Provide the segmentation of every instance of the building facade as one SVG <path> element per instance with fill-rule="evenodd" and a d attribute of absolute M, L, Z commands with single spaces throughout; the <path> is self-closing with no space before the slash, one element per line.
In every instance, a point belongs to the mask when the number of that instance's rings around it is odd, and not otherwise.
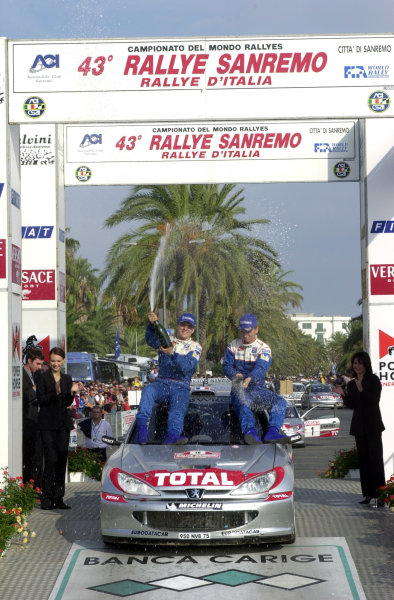
<path fill-rule="evenodd" d="M 351 320 L 351 317 L 347 316 L 317 316 L 312 313 L 295 313 L 288 316 L 297 323 L 298 328 L 306 334 L 321 342 L 326 343 L 337 332 L 346 333 L 346 327 Z"/>

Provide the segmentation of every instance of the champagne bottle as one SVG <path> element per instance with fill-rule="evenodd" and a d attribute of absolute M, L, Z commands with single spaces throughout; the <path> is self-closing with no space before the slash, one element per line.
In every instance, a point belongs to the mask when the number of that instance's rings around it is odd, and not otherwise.
<path fill-rule="evenodd" d="M 167 331 L 163 325 L 157 320 L 153 323 L 154 330 L 160 344 L 163 348 L 167 348 L 171 346 L 173 344 L 172 343 Z"/>

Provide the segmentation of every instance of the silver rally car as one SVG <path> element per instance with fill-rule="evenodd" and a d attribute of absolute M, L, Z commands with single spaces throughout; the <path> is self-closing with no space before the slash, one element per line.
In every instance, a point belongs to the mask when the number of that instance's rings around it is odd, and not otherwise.
<path fill-rule="evenodd" d="M 130 543 L 189 543 L 217 544 L 245 542 L 269 543 L 274 542 L 293 543 L 295 539 L 294 501 L 293 492 L 294 477 L 291 444 L 244 445 L 238 421 L 231 407 L 229 396 L 203 395 L 192 395 L 184 424 L 184 435 L 188 437 L 187 445 L 162 445 L 165 436 L 168 407 L 155 404 L 149 424 L 149 444 L 137 445 L 135 421 L 131 427 L 124 441 L 108 460 L 103 470 L 101 500 L 101 528 L 103 540 L 107 544 Z M 264 428 L 266 416 L 262 413 L 258 415 L 261 436 Z"/>

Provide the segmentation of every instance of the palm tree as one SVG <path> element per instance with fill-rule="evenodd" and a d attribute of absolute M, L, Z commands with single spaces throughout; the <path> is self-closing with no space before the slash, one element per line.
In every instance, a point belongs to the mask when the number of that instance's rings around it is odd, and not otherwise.
<path fill-rule="evenodd" d="M 105 354 L 113 349 L 116 329 L 116 313 L 111 303 L 100 300 L 100 282 L 96 274 L 98 270 L 93 268 L 87 259 L 77 256 L 80 245 L 78 241 L 72 238 L 66 238 L 66 309 L 67 331 L 67 343 L 69 351 L 87 351 Z"/>
<path fill-rule="evenodd" d="M 67 301 L 68 308 L 77 311 L 82 311 L 82 313 L 87 313 L 95 307 L 100 288 L 100 283 L 97 274 L 98 270 L 93 268 L 87 259 L 77 256 L 80 244 L 78 241 L 72 238 L 66 238 L 66 269 Z"/>

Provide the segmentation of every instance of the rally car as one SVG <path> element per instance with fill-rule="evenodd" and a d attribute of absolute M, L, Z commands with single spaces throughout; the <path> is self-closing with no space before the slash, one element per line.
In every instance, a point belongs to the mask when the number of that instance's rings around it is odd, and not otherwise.
<path fill-rule="evenodd" d="M 292 446 L 305 447 L 305 438 L 316 437 L 333 437 L 338 435 L 340 426 L 340 421 L 335 412 L 335 407 L 327 407 L 333 410 L 329 413 L 325 404 L 318 404 L 301 415 L 294 403 L 287 401 L 287 405 L 286 409 L 285 418 L 282 428 L 282 432 L 288 436 L 300 435 L 293 440 Z M 322 413 L 322 408 L 325 411 Z"/>
<path fill-rule="evenodd" d="M 304 423 L 305 429 L 305 438 L 314 437 L 336 437 L 339 433 L 340 425 L 340 421 L 335 412 L 335 408 L 328 413 L 326 405 L 319 405 L 319 404 L 306 411 L 301 417 Z M 323 408 L 325 412 L 321 413 Z"/>
<path fill-rule="evenodd" d="M 168 407 L 161 405 L 154 406 L 149 425 L 149 444 L 138 445 L 135 422 L 131 427 L 124 441 L 108 460 L 103 470 L 101 500 L 101 531 L 104 543 L 195 543 L 216 544 L 252 542 L 267 543 L 273 542 L 292 543 L 295 539 L 294 498 L 293 493 L 294 475 L 291 444 L 280 445 L 272 444 L 246 445 L 243 440 L 238 421 L 231 407 L 229 396 L 204 395 L 192 395 L 184 424 L 184 435 L 188 438 L 187 445 L 164 445 Z M 262 412 L 258 417 L 259 434 L 263 437 L 267 418 Z"/>

